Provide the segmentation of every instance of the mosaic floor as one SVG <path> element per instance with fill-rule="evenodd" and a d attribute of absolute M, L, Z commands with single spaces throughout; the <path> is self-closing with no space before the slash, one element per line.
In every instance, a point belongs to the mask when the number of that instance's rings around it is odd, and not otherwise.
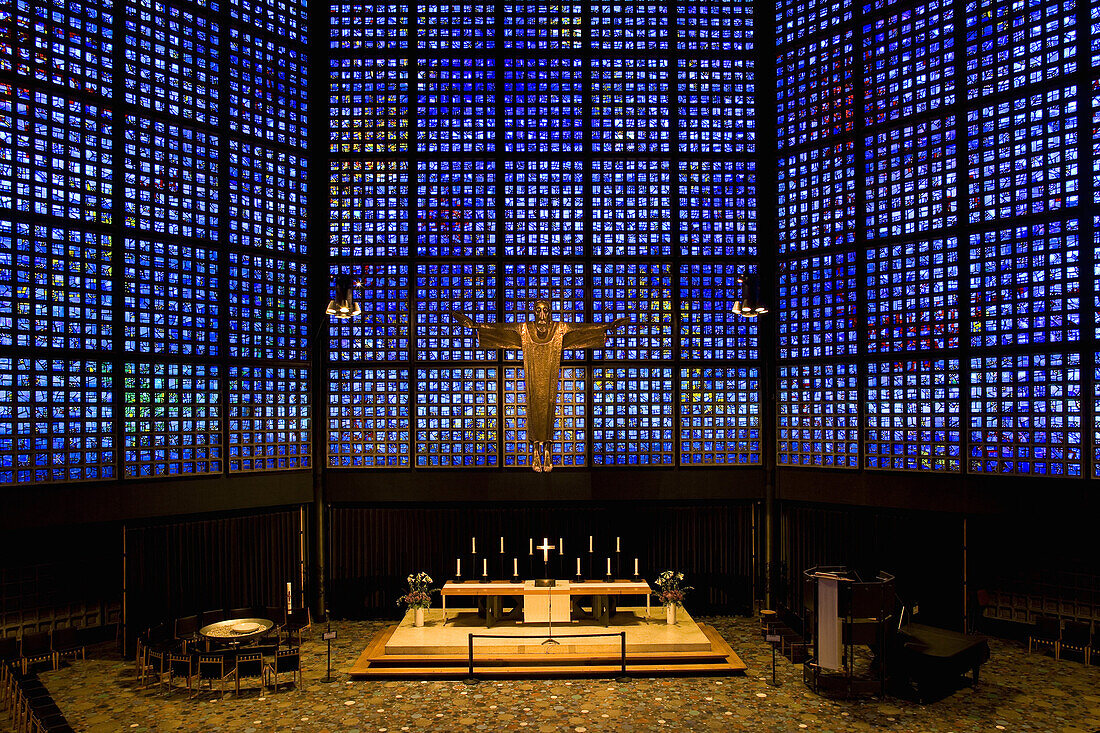
<path fill-rule="evenodd" d="M 325 646 L 317 626 L 303 645 L 304 686 L 263 693 L 255 686 L 237 696 L 205 692 L 189 700 L 184 690 L 167 697 L 161 690 L 134 690 L 134 664 L 122 662 L 109 647 L 92 649 L 88 659 L 42 675 L 42 679 L 75 729 L 89 731 L 310 731 L 383 732 L 428 730 L 447 731 L 744 731 L 888 731 L 907 732 L 1026 731 L 1091 733 L 1100 730 L 1100 665 L 1086 669 L 1080 661 L 1055 661 L 1049 653 L 1029 655 L 1018 643 L 991 640 L 992 659 L 983 667 L 978 687 L 964 688 L 939 701 L 922 705 L 896 698 L 843 701 L 822 698 L 810 692 L 801 682 L 801 668 L 778 658 L 779 688 L 766 685 L 772 655 L 754 620 L 735 616 L 699 619 L 716 626 L 750 667 L 745 677 L 635 679 L 626 683 L 604 680 L 485 681 L 472 686 L 461 682 L 351 681 L 339 671 L 333 684 L 319 683 L 325 672 Z M 391 622 L 342 622 L 333 624 L 340 637 L 333 645 L 333 669 L 348 669 L 374 631 Z"/>

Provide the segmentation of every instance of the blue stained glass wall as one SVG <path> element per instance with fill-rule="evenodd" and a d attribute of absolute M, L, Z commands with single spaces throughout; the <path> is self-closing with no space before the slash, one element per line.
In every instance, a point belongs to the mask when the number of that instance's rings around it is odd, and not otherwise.
<path fill-rule="evenodd" d="M 606 4 L 330 4 L 329 270 L 359 279 L 363 316 L 331 326 L 327 359 L 330 372 L 328 466 L 354 468 L 499 468 L 529 471 L 526 390 L 521 348 L 487 348 L 451 315 L 459 311 L 479 323 L 514 324 L 531 319 L 536 300 L 548 300 L 555 319 L 572 324 L 605 324 L 627 317 L 601 347 L 564 350 L 553 465 L 563 470 L 612 466 L 654 467 L 759 465 L 762 461 L 759 325 L 732 313 L 741 276 L 760 272 L 757 226 L 760 178 L 757 127 L 758 93 L 753 4 L 742 0 L 686 0 L 674 3 L 635 0 Z"/>
<path fill-rule="evenodd" d="M 306 287 L 308 205 L 306 3 L 296 0 L 126 0 L 18 1 L 0 13 L 10 27 L 0 48 L 0 419 L 0 485 L 120 480 L 308 468 L 311 464 Z"/>
<path fill-rule="evenodd" d="M 1095 312 L 1100 269 L 1082 279 L 1081 263 L 1095 261 L 1097 215 L 1079 208 L 1100 203 L 1100 146 L 1097 138 L 1100 30 L 1094 1 L 1088 21 L 1075 0 L 1019 3 L 998 0 L 777 1 L 777 59 L 779 266 L 779 439 L 781 463 L 881 470 L 1041 476 L 1096 476 L 1100 447 L 1096 406 L 1081 400 L 1084 376 L 1096 379 L 1096 328 L 1082 330 L 1082 293 L 1092 293 Z M 1093 409 L 1093 450 L 1085 449 L 1081 427 Z M 1090 100 L 1093 132 L 1091 141 L 1080 140 Z"/>

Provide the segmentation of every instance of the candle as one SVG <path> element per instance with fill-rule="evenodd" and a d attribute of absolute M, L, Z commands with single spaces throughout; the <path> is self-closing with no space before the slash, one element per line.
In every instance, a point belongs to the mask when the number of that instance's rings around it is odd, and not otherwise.
<path fill-rule="evenodd" d="M 589 550 L 588 550 L 590 553 L 593 552 L 593 538 L 590 534 L 589 541 Z"/>
<path fill-rule="evenodd" d="M 286 592 L 287 610 L 290 611 L 292 610 L 292 583 L 287 581 L 286 588 Z"/>
<path fill-rule="evenodd" d="M 472 537 L 471 540 L 471 550 L 472 554 L 476 554 L 476 537 Z"/>
<path fill-rule="evenodd" d="M 503 554 L 504 552 L 504 538 L 500 536 L 500 553 Z"/>
<path fill-rule="evenodd" d="M 533 551 L 534 547 L 533 542 L 533 538 L 529 540 L 529 555 L 533 555 Z"/>
<path fill-rule="evenodd" d="M 620 538 L 616 536 L 616 552 L 620 552 Z"/>
<path fill-rule="evenodd" d="M 460 577 L 461 575 L 461 559 L 457 557 L 456 562 L 456 577 Z"/>
<path fill-rule="evenodd" d="M 558 547 L 559 551 L 559 555 L 563 555 L 564 554 L 563 547 L 563 540 L 560 536 L 559 539 L 559 545 Z"/>
<path fill-rule="evenodd" d="M 578 577 L 581 575 L 581 560 L 578 556 L 576 563 L 576 573 Z"/>
<path fill-rule="evenodd" d="M 518 560 L 517 558 L 513 558 L 513 577 L 518 577 Z"/>
<path fill-rule="evenodd" d="M 487 576 L 487 558 L 483 558 L 483 577 Z"/>
<path fill-rule="evenodd" d="M 639 574 L 639 562 L 638 558 L 634 558 L 634 575 L 636 578 Z"/>
<path fill-rule="evenodd" d="M 607 576 L 611 576 L 611 563 L 610 558 L 607 558 Z"/>

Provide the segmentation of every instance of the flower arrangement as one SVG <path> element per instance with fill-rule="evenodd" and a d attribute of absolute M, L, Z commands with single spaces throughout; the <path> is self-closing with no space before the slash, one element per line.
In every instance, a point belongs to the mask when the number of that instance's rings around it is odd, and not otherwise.
<path fill-rule="evenodd" d="M 667 570 L 659 574 L 654 582 L 658 590 L 653 595 L 665 606 L 681 606 L 687 592 L 693 587 L 680 585 L 684 579 L 683 572 Z"/>
<path fill-rule="evenodd" d="M 433 580 L 427 573 L 423 572 L 407 575 L 408 592 L 397 599 L 398 605 L 405 605 L 412 609 L 426 609 L 430 607 L 431 601 L 431 594 L 439 592 L 439 589 L 433 589 L 429 587 Z"/>

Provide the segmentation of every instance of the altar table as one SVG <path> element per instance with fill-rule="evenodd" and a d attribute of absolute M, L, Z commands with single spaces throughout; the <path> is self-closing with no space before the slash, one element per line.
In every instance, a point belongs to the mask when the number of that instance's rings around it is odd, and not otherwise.
<path fill-rule="evenodd" d="M 486 610 L 486 626 L 489 627 L 502 616 L 504 597 L 519 597 L 524 599 L 525 616 L 524 621 L 534 623 L 546 623 L 545 603 L 535 603 L 540 599 L 561 597 L 563 601 L 561 613 L 571 612 L 573 596 L 592 596 L 595 615 L 607 627 L 610 622 L 612 597 L 635 595 L 644 595 L 646 600 L 646 615 L 649 616 L 651 587 L 646 581 L 617 580 L 613 581 L 586 581 L 578 582 L 558 580 L 553 587 L 537 586 L 534 580 L 517 583 L 506 581 L 468 582 L 456 583 L 450 580 L 444 584 L 441 593 L 445 625 L 447 620 L 447 597 L 451 596 L 485 598 Z M 534 614 L 527 614 L 528 599 L 543 609 L 541 614 L 533 608 Z M 554 621 L 561 623 L 568 620 L 569 616 L 560 617 L 555 608 Z"/>

